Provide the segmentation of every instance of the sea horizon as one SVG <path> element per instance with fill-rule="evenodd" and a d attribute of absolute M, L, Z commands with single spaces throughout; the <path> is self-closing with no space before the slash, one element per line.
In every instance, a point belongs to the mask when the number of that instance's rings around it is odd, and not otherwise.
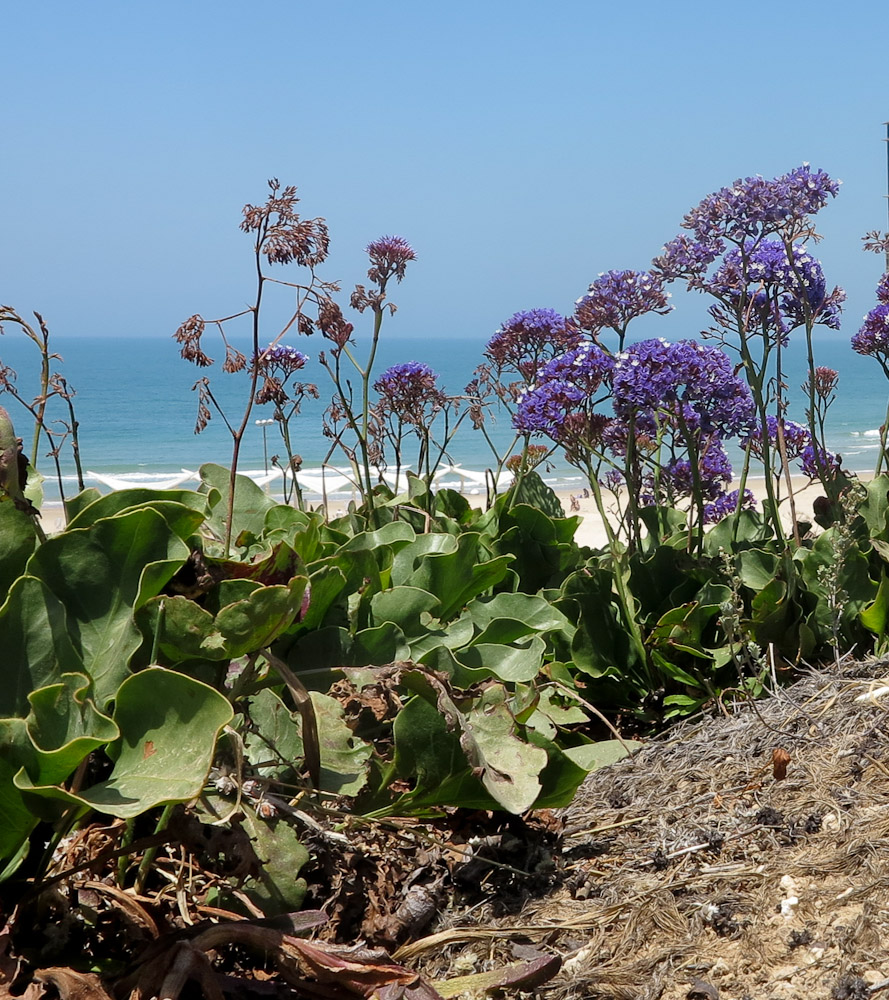
<path fill-rule="evenodd" d="M 201 376 L 209 375 L 213 392 L 232 422 L 240 421 L 246 401 L 247 376 L 197 368 L 180 359 L 177 345 L 169 338 L 129 337 L 111 342 L 105 337 L 65 337 L 52 346 L 64 360 L 58 366 L 75 393 L 83 472 L 114 477 L 130 477 L 147 484 L 167 480 L 210 461 L 227 467 L 231 460 L 231 438 L 220 415 L 214 412 L 204 433 L 194 435 L 198 398 L 192 387 Z M 816 337 L 816 363 L 837 369 L 840 374 L 836 401 L 827 413 L 827 447 L 843 456 L 844 467 L 857 473 L 873 473 L 889 388 L 877 362 L 854 354 L 845 335 L 819 333 Z M 439 385 L 451 395 L 460 395 L 483 357 L 484 341 L 467 338 L 382 338 L 374 371 L 376 377 L 392 364 L 405 361 L 423 361 L 439 374 Z M 302 457 L 304 473 L 315 474 L 323 464 L 340 469 L 349 464 L 341 452 L 328 457 L 330 442 L 322 433 L 322 415 L 330 396 L 329 379 L 317 360 L 317 352 L 329 346 L 319 338 L 295 338 L 292 343 L 311 357 L 300 381 L 317 383 L 321 399 L 307 399 L 291 427 L 294 451 Z M 256 424 L 273 416 L 270 407 L 256 406 L 252 414 L 240 455 L 239 470 L 257 478 L 275 470 L 271 458 L 278 453 L 287 464 L 277 426 Z M 482 473 L 496 463 L 483 437 L 465 420 L 441 461 L 474 473 Z M 36 392 L 39 353 L 26 338 L 8 334 L 0 339 L 0 360 L 18 373 L 17 385 L 28 399 Z M 805 338 L 796 337 L 785 351 L 790 418 L 805 422 L 805 398 L 800 387 L 806 376 Z M 542 476 L 554 488 L 583 490 L 584 477 L 560 456 L 554 454 Z M 33 432 L 31 417 L 5 392 L 0 401 L 11 414 L 28 453 Z M 507 413 L 501 413 L 489 427 L 497 448 L 506 451 L 513 438 Z M 46 479 L 46 500 L 59 500 L 52 461 L 45 454 L 44 440 L 37 466 Z M 63 485 L 67 495 L 76 491 L 76 477 L 67 442 L 62 449 Z M 735 442 L 727 442 L 734 470 L 739 469 L 740 451 Z M 101 484 L 85 474 L 86 486 Z"/>

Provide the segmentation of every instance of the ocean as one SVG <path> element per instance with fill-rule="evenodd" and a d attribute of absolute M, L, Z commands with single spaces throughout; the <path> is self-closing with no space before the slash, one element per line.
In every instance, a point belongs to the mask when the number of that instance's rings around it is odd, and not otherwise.
<path fill-rule="evenodd" d="M 246 399 L 247 375 L 222 373 L 217 369 L 198 369 L 182 360 L 173 339 L 123 336 L 119 338 L 64 337 L 52 345 L 63 360 L 55 363 L 74 390 L 83 469 L 102 475 L 129 476 L 146 483 L 168 480 L 182 470 L 196 470 L 203 462 L 230 463 L 231 439 L 221 416 L 215 411 L 205 432 L 194 435 L 198 394 L 191 389 L 198 377 L 210 374 L 212 390 L 232 423 L 237 423 Z M 836 399 L 828 415 L 828 448 L 842 455 L 846 469 L 872 473 L 879 445 L 879 428 L 885 419 L 889 386 L 877 362 L 853 353 L 846 333 L 816 333 L 816 362 L 841 372 Z M 382 337 L 374 370 L 376 375 L 392 364 L 405 361 L 423 361 L 439 374 L 439 385 L 452 394 L 460 394 L 482 357 L 483 341 L 467 339 L 389 338 Z M 307 399 L 291 430 L 294 450 L 302 456 L 304 471 L 317 470 L 328 453 L 329 441 L 321 434 L 321 416 L 330 396 L 328 376 L 315 358 L 326 345 L 318 336 L 292 339 L 292 344 L 311 356 L 301 380 L 318 384 L 320 400 Z M 273 454 L 285 454 L 277 426 L 260 427 L 254 422 L 271 416 L 270 407 L 256 407 L 243 444 L 239 469 L 253 475 L 263 475 Z M 11 326 L 0 340 L 0 361 L 16 370 L 20 392 L 30 398 L 35 393 L 39 356 L 35 346 Z M 492 453 L 482 437 L 466 420 L 450 446 L 448 461 L 479 473 L 492 465 Z M 800 387 L 806 376 L 805 339 L 797 332 L 785 354 L 791 418 L 804 422 L 805 399 Z M 556 488 L 581 489 L 583 482 L 577 470 L 555 455 L 544 478 Z M 10 411 L 27 452 L 32 433 L 29 415 L 6 393 L 0 393 L 0 403 Z M 505 449 L 513 439 L 505 413 L 490 427 L 496 446 Z M 65 493 L 77 491 L 69 448 L 62 447 Z M 50 501 L 59 499 L 51 480 L 52 461 L 40 454 L 37 467 L 47 476 L 46 497 Z M 329 460 L 335 466 L 347 465 L 340 454 Z M 100 485 L 88 476 L 86 485 Z"/>

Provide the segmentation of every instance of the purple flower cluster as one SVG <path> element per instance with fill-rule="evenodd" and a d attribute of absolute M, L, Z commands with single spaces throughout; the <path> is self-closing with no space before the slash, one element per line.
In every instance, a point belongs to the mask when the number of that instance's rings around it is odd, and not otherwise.
<path fill-rule="evenodd" d="M 808 428 L 794 421 L 787 420 L 783 422 L 783 437 L 785 449 L 788 459 L 793 460 L 799 458 L 811 442 L 811 436 Z M 743 447 L 749 447 L 753 455 L 759 458 L 763 457 L 763 430 L 761 424 L 753 429 L 741 442 Z M 767 437 L 772 448 L 777 447 L 778 433 L 778 420 L 774 415 L 766 418 Z"/>
<path fill-rule="evenodd" d="M 865 316 L 864 322 L 858 333 L 853 336 L 851 343 L 854 350 L 859 354 L 876 357 L 886 363 L 889 358 L 889 270 L 881 278 L 877 288 L 878 305 Z"/>
<path fill-rule="evenodd" d="M 617 415 L 626 420 L 634 419 L 640 427 L 652 429 L 666 419 L 685 424 L 686 428 L 727 437 L 746 431 L 753 417 L 754 404 L 747 384 L 735 374 L 730 358 L 716 347 L 704 346 L 692 340 L 671 344 L 659 338 L 634 344 L 617 356 L 613 377 L 614 404 Z"/>
<path fill-rule="evenodd" d="M 794 421 L 786 420 L 783 423 L 783 437 L 785 453 L 788 461 L 799 460 L 800 466 L 804 474 L 813 479 L 820 478 L 821 472 L 831 473 L 839 469 L 839 456 L 813 443 L 811 434 L 808 428 Z M 752 454 L 761 459 L 763 455 L 763 434 L 761 425 L 741 441 L 742 446 L 749 447 Z M 778 435 L 778 419 L 773 416 L 768 416 L 766 422 L 768 439 L 773 449 L 777 449 Z"/>
<path fill-rule="evenodd" d="M 719 495 L 715 500 L 704 507 L 704 521 L 709 524 L 716 523 L 738 510 L 739 489 Z M 741 509 L 754 509 L 756 500 L 751 490 L 746 489 L 740 503 Z"/>
<path fill-rule="evenodd" d="M 591 413 L 597 391 L 610 380 L 614 365 L 612 358 L 591 341 L 585 343 L 551 360 L 539 370 L 535 385 L 522 393 L 513 423 L 515 428 L 524 433 L 541 433 L 562 444 L 565 440 L 566 424 L 578 413 Z M 575 425 L 571 436 L 575 437 L 579 430 Z"/>
<path fill-rule="evenodd" d="M 828 296 L 822 266 L 801 244 L 793 244 L 790 257 L 782 240 L 766 238 L 756 243 L 750 242 L 725 254 L 721 266 L 706 284 L 706 289 L 722 300 L 742 304 L 744 308 L 752 308 L 760 320 L 783 335 L 806 322 L 807 316 L 832 329 L 839 329 L 841 304 L 845 297 L 841 289 L 836 289 Z M 754 288 L 752 295 L 747 289 Z"/>
<path fill-rule="evenodd" d="M 622 336 L 631 320 L 646 313 L 652 312 L 664 315 L 672 310 L 672 306 L 668 303 L 669 295 L 664 291 L 662 279 L 653 273 L 628 270 L 613 270 L 602 274 L 590 285 L 588 293 L 577 300 L 574 317 L 579 327 L 594 334 L 605 328 L 613 329 Z"/>
<path fill-rule="evenodd" d="M 704 499 L 715 500 L 724 492 L 725 486 L 731 481 L 732 471 L 730 462 L 720 441 L 714 437 L 709 443 L 703 454 L 699 456 L 697 464 L 697 478 Z M 691 461 L 687 459 L 672 459 L 661 469 L 661 487 L 668 494 L 676 497 L 693 495 L 695 491 L 695 471 Z"/>
<path fill-rule="evenodd" d="M 397 282 L 401 282 L 405 274 L 407 263 L 416 260 L 416 253 L 407 241 L 399 236 L 383 236 L 373 241 L 365 248 L 371 262 L 371 267 L 368 271 L 368 276 L 379 285 L 384 286 L 388 279 L 394 276 Z"/>
<path fill-rule="evenodd" d="M 816 214 L 838 191 L 840 185 L 822 171 L 804 165 L 770 181 L 758 176 L 741 180 L 710 195 L 685 216 L 681 226 L 693 232 L 693 237 L 680 235 L 666 245 L 653 263 L 654 272 L 666 280 L 686 279 L 690 288 L 718 293 L 719 283 L 734 286 L 739 294 L 741 286 L 766 279 L 771 267 L 776 278 L 775 268 L 786 269 L 786 253 L 783 260 L 770 244 L 798 239 L 810 233 L 809 216 Z M 820 264 L 794 260 L 802 272 L 802 284 L 784 284 L 784 290 L 797 297 L 797 307 L 801 306 L 800 296 L 805 295 L 811 311 L 821 310 L 820 322 L 831 327 L 836 323 L 837 308 L 843 297 L 840 289 L 826 297 Z M 709 288 L 707 280 L 708 269 L 724 252 L 727 244 L 750 248 L 752 253 L 765 244 L 757 263 L 760 273 L 746 273 L 746 268 L 734 268 L 740 273 L 731 281 L 727 281 L 732 270 L 731 251 L 726 256 L 726 270 L 716 288 Z M 778 236 L 778 241 L 768 241 L 769 236 Z M 792 300 L 786 306 L 794 313 Z"/>
<path fill-rule="evenodd" d="M 713 239 L 726 239 L 739 244 L 748 239 L 757 239 L 804 224 L 809 216 L 814 215 L 827 204 L 829 198 L 837 195 L 840 185 L 821 170 L 812 170 L 807 163 L 770 181 L 758 176 L 740 179 L 710 195 L 687 214 L 682 224 L 683 228 L 693 231 L 699 243 L 710 244 Z"/>
<path fill-rule="evenodd" d="M 574 323 L 552 309 L 534 309 L 516 313 L 505 322 L 489 340 L 484 353 L 498 372 L 511 371 L 519 373 L 526 382 L 530 383 L 543 363 L 566 350 L 576 346 L 582 338 Z"/>
<path fill-rule="evenodd" d="M 447 405 L 447 396 L 437 385 L 437 375 L 427 364 L 411 361 L 391 366 L 374 382 L 374 388 L 380 395 L 380 406 L 384 413 L 391 413 L 404 422 L 419 425 Z"/>
<path fill-rule="evenodd" d="M 263 374 L 286 378 L 303 368 L 309 360 L 307 355 L 288 345 L 279 345 L 267 349 L 252 359 L 252 364 L 258 367 Z"/>

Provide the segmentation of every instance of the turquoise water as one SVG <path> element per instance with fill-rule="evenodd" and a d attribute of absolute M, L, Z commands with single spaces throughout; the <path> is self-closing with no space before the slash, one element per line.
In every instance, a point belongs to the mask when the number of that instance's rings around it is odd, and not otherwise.
<path fill-rule="evenodd" d="M 193 434 L 198 396 L 191 388 L 198 376 L 211 374 L 213 392 L 234 423 L 243 409 L 247 382 L 245 374 L 225 375 L 215 369 L 199 370 L 179 358 L 177 346 L 170 338 L 59 338 L 54 347 L 64 360 L 59 367 L 75 391 L 84 469 L 110 475 L 141 473 L 147 481 L 164 478 L 207 461 L 229 464 L 232 441 L 220 416 L 216 412 L 202 435 Z M 851 351 L 846 334 L 818 334 L 815 361 L 840 371 L 839 393 L 828 418 L 828 446 L 843 455 L 846 468 L 871 472 L 876 461 L 879 428 L 884 419 L 889 388 L 878 364 Z M 460 394 L 482 357 L 483 341 L 464 339 L 383 339 L 374 370 L 378 373 L 397 361 L 424 361 L 440 374 L 439 383 L 451 394 Z M 294 450 L 302 455 L 305 470 L 319 467 L 330 445 L 321 432 L 321 415 L 330 396 L 328 377 L 313 356 L 302 380 L 318 383 L 321 400 L 307 400 L 295 426 Z M 241 470 L 262 473 L 267 456 L 284 452 L 276 426 L 267 428 L 265 455 L 262 430 L 253 421 L 271 415 L 267 408 L 255 408 L 242 451 Z M 38 359 L 35 347 L 13 330 L 0 339 L 0 360 L 17 370 L 22 392 L 34 394 Z M 450 460 L 478 472 L 492 464 L 491 454 L 481 435 L 466 422 L 450 447 Z M 797 337 L 787 350 L 787 382 L 793 418 L 803 421 L 805 400 L 799 388 L 806 373 L 804 340 Z M 579 486 L 578 472 L 559 459 L 547 477 L 553 485 L 570 488 Z M 27 448 L 31 433 L 27 414 L 4 393 L 0 401 L 11 412 Z M 491 428 L 498 447 L 505 449 L 513 438 L 505 416 Z M 293 344 L 312 356 L 326 344 L 316 337 L 295 339 Z M 39 468 L 48 476 L 52 469 L 49 458 L 39 457 Z M 67 478 L 74 471 L 66 449 L 63 462 Z M 334 457 L 332 464 L 345 465 L 342 455 Z"/>

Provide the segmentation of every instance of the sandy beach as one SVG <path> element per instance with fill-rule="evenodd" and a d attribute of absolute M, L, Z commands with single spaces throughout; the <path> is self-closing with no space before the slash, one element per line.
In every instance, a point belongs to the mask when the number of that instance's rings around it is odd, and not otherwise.
<path fill-rule="evenodd" d="M 575 537 L 579 544 L 594 547 L 604 546 L 607 542 L 607 535 L 592 495 L 584 497 L 582 488 L 574 492 L 567 490 L 556 491 L 566 515 L 579 516 L 581 520 Z M 813 484 L 805 477 L 793 477 L 792 481 L 797 518 L 811 518 L 814 500 L 824 494 L 820 484 Z M 46 504 L 42 511 L 42 526 L 48 535 L 62 530 L 64 523 L 63 510 L 60 504 Z M 760 504 L 766 495 L 764 479 L 749 479 L 747 484 Z M 605 492 L 606 508 L 611 511 L 617 511 L 620 498 Z M 791 525 L 790 503 L 785 499 L 781 506 L 782 516 L 786 525 Z M 330 512 L 333 517 L 346 510 L 346 501 L 330 503 Z M 475 506 L 481 506 L 484 498 L 478 493 L 467 494 L 468 501 Z M 735 481 L 732 490 L 739 485 Z"/>

